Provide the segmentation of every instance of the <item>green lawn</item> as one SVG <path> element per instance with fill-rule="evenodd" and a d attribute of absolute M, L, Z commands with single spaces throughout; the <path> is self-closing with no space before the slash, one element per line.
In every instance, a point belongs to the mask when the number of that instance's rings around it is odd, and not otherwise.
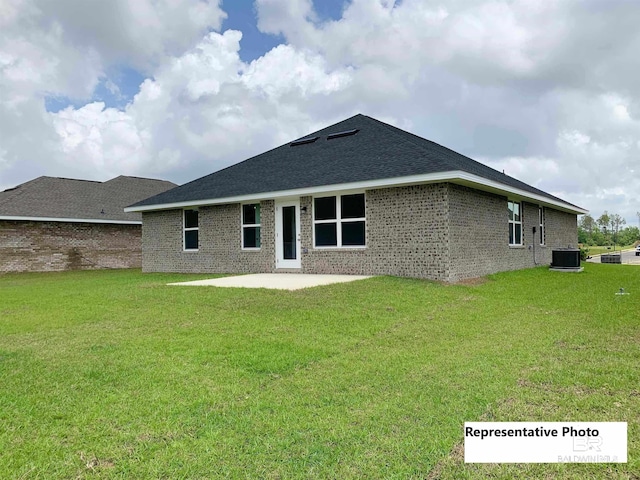
<path fill-rule="evenodd" d="M 449 286 L 431 282 L 386 277 L 291 292 L 270 290 L 168 287 L 166 282 L 202 278 L 194 275 L 144 274 L 137 271 L 117 271 L 0 275 L 0 478 L 164 478 L 168 479 L 243 478 L 548 478 L 639 478 L 640 468 L 640 267 L 588 264 L 582 274 L 562 274 L 542 268 L 496 275 L 476 284 Z M 616 465 L 464 465 L 462 454 L 464 421 L 629 421 L 629 464 Z M 614 295 L 623 286 L 630 295 Z"/>
<path fill-rule="evenodd" d="M 591 246 L 583 247 L 588 249 L 588 254 L 592 256 L 601 254 L 614 253 L 614 252 L 618 253 L 622 250 L 629 250 L 634 249 L 634 245 L 630 245 L 624 246 L 616 245 L 614 251 L 614 246 L 612 245 L 610 246 Z"/>

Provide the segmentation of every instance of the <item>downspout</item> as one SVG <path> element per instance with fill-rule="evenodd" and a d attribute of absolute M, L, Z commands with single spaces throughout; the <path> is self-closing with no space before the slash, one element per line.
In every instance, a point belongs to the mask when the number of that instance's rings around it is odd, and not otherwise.
<path fill-rule="evenodd" d="M 532 228 L 532 240 L 533 258 L 534 266 L 540 265 L 539 264 L 536 257 L 536 247 L 535 249 L 536 241 L 536 228 L 534 225 Z"/>

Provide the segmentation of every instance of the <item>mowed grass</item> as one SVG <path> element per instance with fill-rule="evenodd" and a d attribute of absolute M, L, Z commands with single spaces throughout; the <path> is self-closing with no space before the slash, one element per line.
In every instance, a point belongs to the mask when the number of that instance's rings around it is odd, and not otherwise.
<path fill-rule="evenodd" d="M 624 246 L 616 245 L 614 251 L 614 246 L 612 245 L 610 246 L 588 246 L 583 248 L 588 249 L 588 254 L 592 256 L 595 255 L 614 253 L 614 252 L 618 253 L 623 250 L 631 250 L 635 248 L 634 245 L 630 245 Z"/>
<path fill-rule="evenodd" d="M 473 284 L 448 286 L 426 281 L 386 277 L 297 291 L 165 286 L 167 282 L 204 278 L 192 275 L 142 274 L 138 271 L 114 271 L 0 275 L 0 478 L 156 478 L 179 479 L 232 478 L 639 478 L 640 469 L 640 267 L 588 264 L 582 274 L 562 274 L 542 268 L 499 274 Z M 464 465 L 462 445 L 464 421 L 629 421 L 628 464 Z M 622 286 L 630 295 L 614 295 Z"/>

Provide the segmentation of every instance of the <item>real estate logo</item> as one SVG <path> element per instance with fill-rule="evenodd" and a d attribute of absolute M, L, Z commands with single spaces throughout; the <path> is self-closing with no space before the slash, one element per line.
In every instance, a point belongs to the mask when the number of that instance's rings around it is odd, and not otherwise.
<path fill-rule="evenodd" d="M 467 422 L 464 427 L 465 439 L 465 463 L 627 463 L 627 422 L 544 422 L 540 423 L 528 422 Z"/>

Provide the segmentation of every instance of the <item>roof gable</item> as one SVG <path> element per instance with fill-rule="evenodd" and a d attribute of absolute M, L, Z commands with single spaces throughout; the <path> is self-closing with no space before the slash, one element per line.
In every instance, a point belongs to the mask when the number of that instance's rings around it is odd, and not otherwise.
<path fill-rule="evenodd" d="M 441 174 L 447 172 L 465 172 L 474 178 L 485 179 L 493 185 L 497 184 L 568 205 L 580 209 L 558 198 L 440 145 L 362 114 L 358 115 L 312 133 L 286 144 L 171 190 L 137 203 L 130 208 L 182 204 L 186 202 L 211 201 L 221 199 L 252 196 L 258 196 L 262 193 L 289 191 L 325 186 L 336 186 L 389 179 L 408 178 Z M 336 137 L 331 134 L 350 132 Z"/>

